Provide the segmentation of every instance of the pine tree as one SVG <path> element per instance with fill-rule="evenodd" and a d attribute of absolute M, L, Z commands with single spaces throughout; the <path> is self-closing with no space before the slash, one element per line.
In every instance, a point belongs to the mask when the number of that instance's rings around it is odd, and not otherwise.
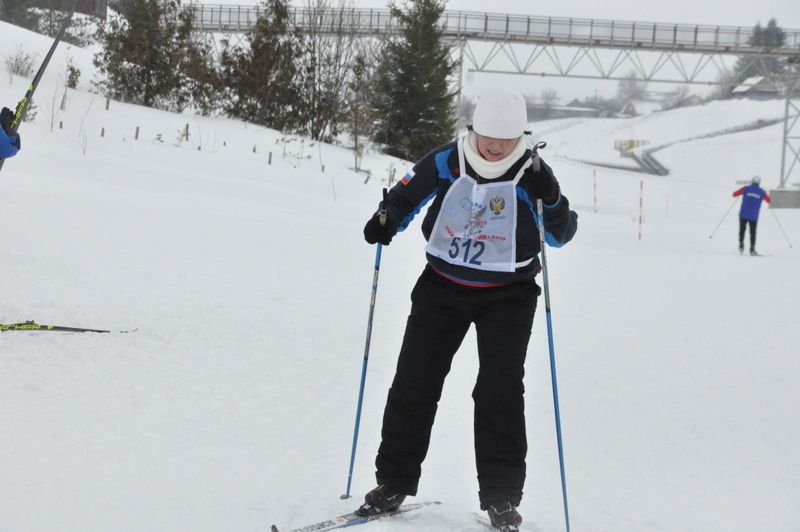
<path fill-rule="evenodd" d="M 119 16 L 111 18 L 105 25 L 99 27 L 97 37 L 103 48 L 95 57 L 95 64 L 106 76 L 106 80 L 98 85 L 107 95 L 126 102 L 179 111 L 198 100 L 198 107 L 202 108 L 207 91 L 213 90 L 214 80 L 210 51 L 192 40 L 192 17 L 190 12 L 182 9 L 179 0 L 120 0 L 115 6 Z"/>
<path fill-rule="evenodd" d="M 376 86 L 371 106 L 376 120 L 373 139 L 384 145 L 386 153 L 409 160 L 416 160 L 435 147 L 451 140 L 455 122 L 453 110 L 455 96 L 449 89 L 448 82 L 458 64 L 450 58 L 450 51 L 442 40 L 442 32 L 438 25 L 438 20 L 445 7 L 444 0 L 412 0 L 406 5 L 407 11 L 401 11 L 394 3 L 390 7 L 403 29 L 402 37 L 387 43 L 382 50 L 378 68 Z"/>
<path fill-rule="evenodd" d="M 203 115 L 207 115 L 218 109 L 218 96 L 221 90 L 219 75 L 217 71 L 211 46 L 208 42 L 194 39 L 193 30 L 193 13 L 189 10 L 185 10 L 180 13 L 181 22 L 178 28 L 175 41 L 177 54 L 179 58 L 178 69 L 180 81 L 173 94 L 174 107 L 180 110 L 190 105 Z"/>
<path fill-rule="evenodd" d="M 771 57 L 740 57 L 734 68 L 740 82 L 750 77 L 755 76 L 777 77 L 783 74 L 785 67 L 777 58 Z M 753 33 L 748 40 L 748 44 L 766 49 L 779 48 L 785 43 L 786 36 L 784 31 L 778 24 L 776 18 L 771 18 L 764 28 L 758 22 L 753 29 Z"/>
<path fill-rule="evenodd" d="M 248 46 L 241 48 L 226 46 L 221 55 L 221 81 L 225 87 L 224 110 L 229 116 L 263 125 L 282 131 L 295 131 L 302 125 L 299 78 L 297 70 L 297 62 L 300 52 L 299 36 L 288 30 L 288 0 L 267 0 L 265 9 L 257 21 L 255 29 L 247 36 Z"/>

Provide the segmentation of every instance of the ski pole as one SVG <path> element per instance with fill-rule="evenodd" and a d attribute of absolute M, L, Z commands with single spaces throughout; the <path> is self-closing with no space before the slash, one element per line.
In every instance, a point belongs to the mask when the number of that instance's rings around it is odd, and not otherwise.
<path fill-rule="evenodd" d="M 537 223 L 540 236 L 541 257 L 545 302 L 546 318 L 553 398 L 561 482 L 566 528 L 567 532 L 570 532 L 570 527 L 564 457 L 557 380 L 552 322 L 549 289 L 549 282 L 546 255 L 546 247 L 543 208 L 543 203 L 541 199 L 537 199 L 537 212 L 538 218 Z M 541 167 L 538 156 L 538 150 L 545 147 L 546 143 L 540 142 L 533 148 L 534 170 L 538 171 Z"/>
<path fill-rule="evenodd" d="M 565 516 L 566 530 L 570 532 L 570 527 L 566 481 L 560 415 L 554 345 L 549 289 L 549 283 L 545 247 L 545 243 L 542 199 L 537 199 L 537 210 L 539 221 L 540 240 L 542 259 L 542 269 L 545 300 L 546 320 L 547 328 L 553 398 L 560 471 L 563 503 Z"/>
<path fill-rule="evenodd" d="M 709 239 L 711 239 L 722 224 L 726 218 L 736 201 L 736 198 L 734 198 L 731 204 L 720 221 L 716 227 L 709 236 Z"/>
<path fill-rule="evenodd" d="M 372 287 L 364 354 L 363 359 L 354 431 L 348 475 L 346 493 L 339 498 L 344 499 L 350 499 L 350 494 L 355 457 L 360 426 L 360 422 L 366 378 L 374 312 L 380 268 L 382 249 L 382 243 L 377 244 Z M 387 212 L 386 205 L 387 189 L 383 188 L 383 200 L 380 205 L 379 210 L 380 224 L 385 225 Z"/>
<path fill-rule="evenodd" d="M 776 221 L 783 235 L 786 240 L 789 247 L 793 247 L 792 244 L 783 228 L 777 216 L 771 208 L 769 209 Z"/>
<path fill-rule="evenodd" d="M 16 108 L 14 118 L 7 134 L 12 135 L 16 133 L 25 116 L 28 108 L 31 102 L 35 91 L 42 77 L 57 46 L 61 40 L 79 4 L 79 0 L 73 6 L 71 10 L 64 20 L 60 29 L 42 63 L 28 88 L 25 95 L 19 102 Z M 2 169 L 5 159 L 0 158 L 0 171 Z"/>

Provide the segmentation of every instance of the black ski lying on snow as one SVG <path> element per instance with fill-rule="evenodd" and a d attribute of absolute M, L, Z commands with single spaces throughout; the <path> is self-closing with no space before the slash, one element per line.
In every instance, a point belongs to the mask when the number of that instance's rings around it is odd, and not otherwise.
<path fill-rule="evenodd" d="M 443 504 L 439 501 L 428 501 L 426 502 L 414 503 L 402 505 L 398 511 L 390 513 L 366 517 L 361 516 L 355 513 L 355 512 L 339 516 L 333 519 L 323 521 L 299 528 L 293 529 L 288 532 L 322 532 L 330 530 L 358 525 L 377 520 L 388 518 L 420 509 L 429 506 Z M 271 532 L 280 532 L 274 523 L 271 527 Z"/>
<path fill-rule="evenodd" d="M 13 324 L 0 324 L 0 332 L 15 331 L 30 331 L 37 332 L 41 331 L 64 332 L 83 332 L 106 333 L 113 332 L 109 330 L 54 325 L 39 324 L 32 320 Z M 133 332 L 137 329 L 129 330 L 116 331 L 114 332 L 125 333 Z"/>

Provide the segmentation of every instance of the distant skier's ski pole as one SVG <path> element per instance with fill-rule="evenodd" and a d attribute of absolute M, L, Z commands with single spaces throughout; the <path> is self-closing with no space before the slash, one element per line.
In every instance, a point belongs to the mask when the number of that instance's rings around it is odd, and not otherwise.
<path fill-rule="evenodd" d="M 6 131 L 10 135 L 15 134 L 23 120 L 31 102 L 35 91 L 42 77 L 57 46 L 61 40 L 78 6 L 79 0 L 74 5 L 69 13 L 65 18 L 59 31 L 55 39 L 38 70 L 25 95 L 19 102 L 16 108 L 14 118 L 11 124 L 10 131 Z M 0 171 L 2 169 L 5 159 L 0 158 Z"/>
<path fill-rule="evenodd" d="M 341 498 L 346 499 L 350 498 L 350 494 L 354 464 L 360 426 L 360 420 L 362 408 L 369 354 L 373 319 L 379 275 L 382 250 L 382 244 L 378 243 L 377 245 L 372 288 L 365 347 L 357 405 L 357 409 L 354 430 L 346 492 Z M 385 226 L 387 213 L 386 204 L 387 189 L 383 188 L 383 200 L 379 208 L 380 222 Z"/>
<path fill-rule="evenodd" d="M 567 532 L 570 532 L 570 526 L 563 446 L 556 370 L 552 322 L 549 291 L 549 284 L 546 253 L 543 203 L 541 199 L 537 199 L 537 212 L 538 218 L 537 222 L 540 235 L 540 239 L 542 270 L 545 299 L 546 321 L 547 327 L 554 409 L 562 491 L 566 528 Z M 541 142 L 535 146 L 533 151 L 534 163 L 534 170 L 538 170 L 540 166 L 538 155 L 538 149 L 545 147 L 547 143 Z"/>
<path fill-rule="evenodd" d="M 720 221 L 716 227 L 709 236 L 708 238 L 711 239 L 717 231 L 724 221 L 736 202 L 737 198 L 734 198 L 731 204 Z"/>
<path fill-rule="evenodd" d="M 793 247 L 792 244 L 783 228 L 777 216 L 771 208 L 769 209 L 776 221 L 783 235 L 786 240 L 789 247 Z"/>

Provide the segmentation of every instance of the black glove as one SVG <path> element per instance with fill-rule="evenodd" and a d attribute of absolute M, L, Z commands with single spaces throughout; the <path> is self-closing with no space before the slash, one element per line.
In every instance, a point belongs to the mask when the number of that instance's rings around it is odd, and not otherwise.
<path fill-rule="evenodd" d="M 0 112 L 0 125 L 7 134 L 11 135 L 11 130 L 12 124 L 14 120 L 15 114 L 12 110 L 4 106 Z"/>
<path fill-rule="evenodd" d="M 9 139 L 12 145 L 16 147 L 18 151 L 19 150 L 21 149 L 21 137 L 18 131 L 12 135 L 9 135 Z"/>
<path fill-rule="evenodd" d="M 551 205 L 555 204 L 560 199 L 560 189 L 559 184 L 549 166 L 540 159 L 538 160 L 541 167 L 540 171 L 533 171 L 529 179 L 527 188 L 530 194 L 536 199 L 541 199 L 544 204 Z"/>
<path fill-rule="evenodd" d="M 397 224 L 388 214 L 386 215 L 385 224 L 381 224 L 380 218 L 380 214 L 376 213 L 366 224 L 364 228 L 364 236 L 366 241 L 370 244 L 380 243 L 384 245 L 389 245 L 393 237 L 397 232 Z"/>

